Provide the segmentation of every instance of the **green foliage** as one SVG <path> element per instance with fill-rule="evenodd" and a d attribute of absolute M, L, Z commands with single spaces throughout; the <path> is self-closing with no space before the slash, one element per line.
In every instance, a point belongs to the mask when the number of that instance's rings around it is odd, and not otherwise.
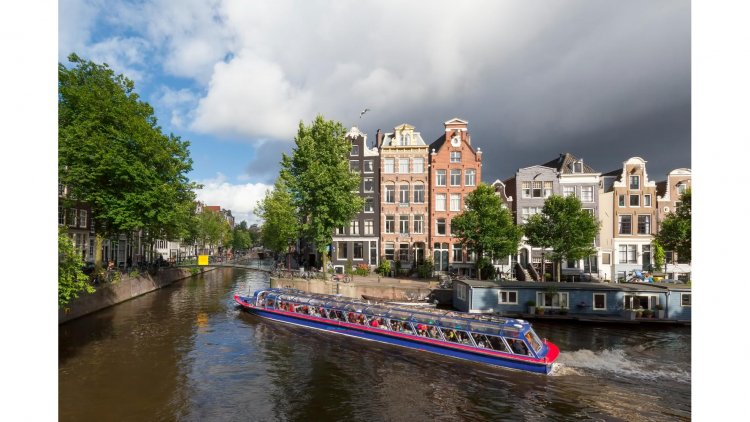
<path fill-rule="evenodd" d="M 581 203 L 579 199 L 573 196 L 565 197 L 554 195 L 547 199 L 541 213 L 530 217 L 524 227 L 524 231 L 531 246 L 552 250 L 547 253 L 551 259 L 559 264 L 563 259 L 574 260 L 582 259 L 596 253 L 593 243 L 599 230 L 599 223 L 596 218 L 581 208 Z"/>
<path fill-rule="evenodd" d="M 137 271 L 139 270 L 132 269 L 128 274 L 129 277 L 131 278 L 135 278 L 139 276 L 141 274 Z"/>
<path fill-rule="evenodd" d="M 680 203 L 675 212 L 669 213 L 661 224 L 657 235 L 655 236 L 659 243 L 667 250 L 675 251 L 682 261 L 691 262 L 691 190 L 687 189 L 682 195 L 680 199 Z"/>
<path fill-rule="evenodd" d="M 361 276 L 368 276 L 370 273 L 370 268 L 369 264 L 361 263 L 356 265 L 355 274 Z"/>
<path fill-rule="evenodd" d="M 88 277 L 83 273 L 82 269 L 84 264 L 81 256 L 76 249 L 72 239 L 67 235 L 67 228 L 61 227 L 58 230 L 58 307 L 63 308 L 74 299 L 78 297 L 81 292 L 91 293 L 96 290 L 88 283 Z"/>
<path fill-rule="evenodd" d="M 222 213 L 205 210 L 197 216 L 198 237 L 199 243 L 215 246 L 225 246 L 230 242 L 232 233 L 230 224 L 226 219 Z"/>
<path fill-rule="evenodd" d="M 417 273 L 420 278 L 431 278 L 434 270 L 434 264 L 431 258 L 428 257 L 421 263 L 417 267 Z"/>
<path fill-rule="evenodd" d="M 260 238 L 263 245 L 267 248 L 277 253 L 281 253 L 287 251 L 291 242 L 295 240 L 299 233 L 299 227 L 296 207 L 292 200 L 292 196 L 283 178 L 280 177 L 276 180 L 273 191 L 267 191 L 264 199 L 257 204 L 254 213 L 264 221 L 260 234 Z"/>
<path fill-rule="evenodd" d="M 665 262 L 665 253 L 664 249 L 661 245 L 657 238 L 655 238 L 652 243 L 653 250 L 654 268 L 655 272 L 659 272 L 663 271 Z"/>
<path fill-rule="evenodd" d="M 496 270 L 490 259 L 485 257 L 479 260 L 476 265 L 477 269 L 482 280 L 494 279 Z"/>
<path fill-rule="evenodd" d="M 352 145 L 345 137 L 345 127 L 339 122 L 326 120 L 319 114 L 309 127 L 300 122 L 292 156 L 283 155 L 281 177 L 286 183 L 292 196 L 292 201 L 297 209 L 301 226 L 301 234 L 309 241 L 315 244 L 319 253 L 324 257 L 324 266 L 327 260 L 326 250 L 331 241 L 334 229 L 347 224 L 363 208 L 364 200 L 357 194 L 361 180 L 360 175 L 350 172 L 347 158 Z"/>
<path fill-rule="evenodd" d="M 201 272 L 199 268 L 195 267 L 191 267 L 190 270 L 191 275 L 194 275 L 192 276 L 199 274 Z"/>
<path fill-rule="evenodd" d="M 379 274 L 380 274 L 384 276 L 390 275 L 389 274 L 391 270 L 391 265 L 390 261 L 383 259 L 380 263 L 377 270 Z"/>
<path fill-rule="evenodd" d="M 195 197 L 193 190 L 199 186 L 188 181 L 187 174 L 192 168 L 192 161 L 189 156 L 189 143 L 172 134 L 163 135 L 151 106 L 141 101 L 134 91 L 134 83 L 122 75 L 116 75 L 106 64 L 100 65 L 71 54 L 68 59 L 75 67 L 67 68 L 62 64 L 58 64 L 58 181 L 67 186 L 71 196 L 91 204 L 96 235 L 107 237 L 142 229 L 152 238 L 178 238 L 184 236 L 189 224 Z"/>
<path fill-rule="evenodd" d="M 451 220 L 451 233 L 459 238 L 462 244 L 475 249 L 478 257 L 482 258 L 486 254 L 492 257 L 503 257 L 516 253 L 522 237 L 522 231 L 513 222 L 512 216 L 506 208 L 502 207 L 500 199 L 495 193 L 493 188 L 482 182 L 476 189 L 467 195 L 465 200 L 466 210 Z"/>
<path fill-rule="evenodd" d="M 349 275 L 353 274 L 353 263 L 351 258 L 347 260 L 345 264 L 345 274 Z"/>

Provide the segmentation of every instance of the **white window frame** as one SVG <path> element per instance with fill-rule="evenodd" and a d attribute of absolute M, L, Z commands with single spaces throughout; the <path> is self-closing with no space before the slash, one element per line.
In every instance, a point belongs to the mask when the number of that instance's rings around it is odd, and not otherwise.
<path fill-rule="evenodd" d="M 623 194 L 618 194 L 618 207 L 624 207 L 626 206 L 625 195 Z"/>
<path fill-rule="evenodd" d="M 447 171 L 444 169 L 438 169 L 437 171 L 436 169 L 435 179 L 436 177 L 435 182 L 436 186 L 446 186 L 447 180 Z M 441 184 L 441 180 L 442 178 L 442 182 Z"/>
<path fill-rule="evenodd" d="M 350 160 L 349 164 L 349 168 L 350 172 L 355 173 L 361 173 L 361 170 L 360 161 L 356 160 Z"/>
<path fill-rule="evenodd" d="M 447 235 L 447 223 L 445 218 L 437 218 L 439 219 L 435 219 L 436 226 L 435 227 L 435 231 L 436 235 L 440 236 L 444 236 Z M 442 220 L 443 229 L 443 233 L 441 233 L 440 234 L 439 225 Z"/>
<path fill-rule="evenodd" d="M 638 175 L 630 175 L 628 179 L 628 188 L 632 190 L 640 190 L 640 176 Z M 635 187 L 633 187 L 633 182 L 635 179 Z"/>
<path fill-rule="evenodd" d="M 364 173 L 374 173 L 374 164 L 373 160 L 364 160 L 364 170 L 363 168 Z"/>
<path fill-rule="evenodd" d="M 423 204 L 425 201 L 425 185 L 420 183 L 418 183 L 414 185 L 413 194 L 414 192 L 414 200 L 413 202 L 417 204 Z"/>
<path fill-rule="evenodd" d="M 413 221 L 414 233 L 417 234 L 422 234 L 424 231 L 424 215 L 418 214 L 420 215 L 414 215 Z"/>
<path fill-rule="evenodd" d="M 575 192 L 576 192 L 575 186 L 563 186 L 563 197 L 575 196 Z"/>
<path fill-rule="evenodd" d="M 363 180 L 363 192 L 370 193 L 374 192 L 374 177 L 364 177 Z M 369 182 L 369 191 L 368 188 L 368 180 Z"/>
<path fill-rule="evenodd" d="M 598 311 L 601 310 L 607 311 L 607 294 L 605 293 L 593 293 L 592 298 L 592 310 Z M 603 296 L 604 298 L 604 307 L 600 308 L 596 307 L 596 297 L 599 296 Z"/>
<path fill-rule="evenodd" d="M 366 235 L 370 235 L 374 234 L 374 220 L 370 219 L 364 221 L 364 234 Z"/>
<path fill-rule="evenodd" d="M 464 173 L 464 182 L 465 186 L 475 186 L 476 184 L 476 170 L 474 169 L 466 169 Z"/>
<path fill-rule="evenodd" d="M 385 216 L 384 227 L 384 233 L 393 234 L 395 233 L 395 216 L 393 215 L 387 215 Z M 389 222 L 393 223 L 390 226 L 392 227 L 389 227 Z"/>
<path fill-rule="evenodd" d="M 692 296 L 691 298 L 692 293 L 680 293 L 680 307 L 691 307 L 692 305 Z M 689 302 L 686 306 L 684 303 L 684 298 L 687 297 Z"/>
<path fill-rule="evenodd" d="M 552 195 L 554 187 L 554 185 L 552 181 L 544 181 L 543 184 L 543 196 L 544 198 L 548 198 Z"/>
<path fill-rule="evenodd" d="M 413 159 L 412 168 L 412 173 L 419 174 L 424 173 L 424 159 L 422 158 L 415 158 Z"/>
<path fill-rule="evenodd" d="M 644 194 L 643 197 L 643 207 L 652 207 L 651 196 L 650 194 Z"/>
<path fill-rule="evenodd" d="M 400 158 L 399 161 L 399 174 L 408 174 L 409 172 L 409 159 L 407 158 Z"/>
<path fill-rule="evenodd" d="M 636 235 L 650 236 L 652 231 L 652 226 L 651 215 L 649 214 L 638 214 L 636 220 Z M 647 230 L 645 233 L 641 233 L 640 230 L 640 221 L 639 221 L 641 217 L 647 217 L 648 221 L 647 226 Z"/>
<path fill-rule="evenodd" d="M 396 186 L 393 184 L 387 184 L 389 185 L 385 185 L 385 193 L 384 197 L 385 201 L 384 202 L 388 204 L 395 204 L 396 202 Z M 391 193 L 390 195 L 388 194 Z"/>
<path fill-rule="evenodd" d="M 628 198 L 628 206 L 631 207 L 640 207 L 640 195 L 636 194 L 630 194 Z M 637 200 L 635 205 L 633 205 L 633 198 L 636 198 Z"/>
<path fill-rule="evenodd" d="M 534 198 L 542 198 L 543 196 L 543 182 L 541 181 L 532 181 L 531 186 L 531 197 Z"/>
<path fill-rule="evenodd" d="M 392 174 L 395 173 L 395 158 L 385 158 L 384 161 L 384 173 L 388 174 Z"/>
<path fill-rule="evenodd" d="M 569 292 L 557 292 L 551 293 L 541 291 L 543 292 L 537 292 L 537 306 L 548 309 L 555 309 L 568 308 L 570 307 L 569 296 Z M 547 306 L 545 299 L 547 294 L 557 295 L 558 306 L 553 305 Z"/>
<path fill-rule="evenodd" d="M 461 151 L 450 151 L 450 162 L 453 163 L 460 163 L 461 161 Z"/>
<path fill-rule="evenodd" d="M 463 247 L 459 244 L 453 244 L 452 247 L 452 261 L 455 262 L 463 262 Z"/>
<path fill-rule="evenodd" d="M 363 209 L 365 213 L 374 213 L 374 198 L 370 197 L 366 197 L 365 200 L 364 207 Z M 368 207 L 369 204 L 369 209 Z"/>
<path fill-rule="evenodd" d="M 467 286 L 464 284 L 457 284 L 456 291 L 457 295 L 457 299 L 464 301 L 466 300 L 467 292 Z"/>
<path fill-rule="evenodd" d="M 365 252 L 364 246 L 364 242 L 362 241 L 356 241 L 351 243 L 353 247 L 352 254 L 352 260 L 355 261 L 362 261 L 365 259 L 364 250 Z M 356 256 L 357 249 L 357 245 L 359 245 L 360 251 L 360 257 Z"/>
<path fill-rule="evenodd" d="M 410 192 L 409 185 L 407 184 L 401 184 L 403 185 L 399 185 L 399 201 L 398 201 L 400 205 L 408 205 L 409 203 L 409 196 Z"/>
<path fill-rule="evenodd" d="M 518 290 L 498 290 L 498 304 L 509 305 L 518 305 Z M 515 300 L 511 301 L 511 295 L 515 295 Z"/>
<path fill-rule="evenodd" d="M 582 186 L 581 189 L 581 193 L 580 198 L 582 202 L 594 202 L 594 190 L 593 186 Z M 590 195 L 587 195 L 586 192 L 590 193 Z"/>
<path fill-rule="evenodd" d="M 359 145 L 357 144 L 352 144 L 352 148 L 350 154 L 350 156 L 359 156 Z"/>
<path fill-rule="evenodd" d="M 633 228 L 632 215 L 628 214 L 620 214 L 622 215 L 618 215 L 618 225 L 617 234 L 624 235 L 632 235 L 633 233 Z M 629 228 L 631 229 L 627 232 L 624 232 L 622 227 L 623 225 L 623 219 L 626 217 L 630 218 L 630 223 Z"/>
<path fill-rule="evenodd" d="M 531 198 L 531 182 L 529 181 L 524 181 L 526 182 L 522 182 L 522 192 L 521 194 L 522 198 Z"/>
<path fill-rule="evenodd" d="M 460 211 L 461 195 L 459 194 L 455 194 L 451 193 L 450 196 L 450 211 Z"/>
<path fill-rule="evenodd" d="M 352 220 L 350 223 L 349 234 L 352 235 L 359 235 L 360 230 L 359 229 L 359 220 Z"/>
<path fill-rule="evenodd" d="M 450 186 L 461 186 L 461 170 L 459 169 L 451 169 L 450 176 Z M 454 181 L 458 181 L 455 184 Z"/>
<path fill-rule="evenodd" d="M 408 235 L 409 233 L 409 215 L 400 215 L 399 218 L 399 234 L 404 235 Z"/>
<path fill-rule="evenodd" d="M 446 194 L 438 193 L 440 194 L 436 194 L 435 210 L 438 211 L 445 211 L 446 209 Z"/>

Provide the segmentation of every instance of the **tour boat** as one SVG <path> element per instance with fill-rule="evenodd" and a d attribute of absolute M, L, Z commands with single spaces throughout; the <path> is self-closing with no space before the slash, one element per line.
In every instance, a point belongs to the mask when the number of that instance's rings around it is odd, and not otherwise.
<path fill-rule="evenodd" d="M 435 353 L 440 355 L 530 372 L 549 374 L 559 354 L 559 348 L 547 340 L 540 340 L 528 322 L 522 320 L 433 309 L 409 309 L 387 304 L 370 304 L 336 295 L 312 294 L 292 289 L 273 289 L 256 290 L 252 296 L 234 295 L 235 301 L 248 311 L 261 317 L 295 325 Z"/>

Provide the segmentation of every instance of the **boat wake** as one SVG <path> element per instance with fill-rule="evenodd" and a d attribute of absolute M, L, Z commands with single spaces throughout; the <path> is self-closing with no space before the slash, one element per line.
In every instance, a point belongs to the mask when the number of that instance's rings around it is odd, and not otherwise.
<path fill-rule="evenodd" d="M 691 373 L 672 364 L 665 364 L 650 360 L 636 360 L 628 356 L 624 350 L 614 349 L 608 349 L 596 352 L 589 350 L 582 350 L 566 353 L 561 353 L 551 375 L 555 376 L 576 375 L 584 375 L 591 372 L 608 372 L 620 377 L 647 380 L 670 379 L 678 382 L 691 383 Z"/>

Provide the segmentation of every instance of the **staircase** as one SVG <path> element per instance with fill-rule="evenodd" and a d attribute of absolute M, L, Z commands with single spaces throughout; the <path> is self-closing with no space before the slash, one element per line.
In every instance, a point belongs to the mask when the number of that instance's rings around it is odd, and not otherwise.
<path fill-rule="evenodd" d="M 515 263 L 515 270 L 516 278 L 520 281 L 532 281 L 535 279 L 534 278 L 530 272 L 526 269 L 522 267 L 519 263 Z"/>

